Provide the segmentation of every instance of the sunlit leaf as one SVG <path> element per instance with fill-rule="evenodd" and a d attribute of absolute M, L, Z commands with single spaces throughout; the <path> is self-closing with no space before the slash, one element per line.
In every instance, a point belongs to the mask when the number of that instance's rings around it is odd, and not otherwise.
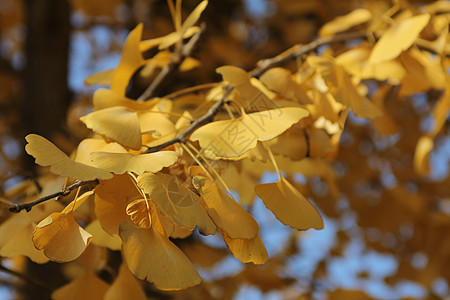
<path fill-rule="evenodd" d="M 112 250 L 120 250 L 121 248 L 121 242 L 122 244 L 120 237 L 116 236 L 113 236 L 107 233 L 102 227 L 98 219 L 97 219 L 93 221 L 84 229 L 88 232 L 93 236 L 91 242 L 93 244 L 99 246 L 108 248 Z"/>
<path fill-rule="evenodd" d="M 31 238 L 36 227 L 31 224 L 28 216 L 26 216 L 26 212 L 23 212 L 18 215 L 12 217 L 1 225 L 0 233 L 2 237 L 7 237 L 6 241 L 0 243 L 0 256 L 5 257 L 12 257 L 22 255 L 26 256 L 34 262 L 42 264 L 48 262 L 49 258 L 44 255 L 43 251 L 35 248 Z M 5 236 L 5 230 L 9 231 L 12 235 L 9 237 Z"/>
<path fill-rule="evenodd" d="M 75 162 L 48 140 L 36 134 L 30 134 L 25 137 L 28 143 L 25 148 L 26 152 L 31 155 L 36 159 L 36 163 L 42 166 L 50 166 L 50 171 L 55 174 L 62 176 L 69 177 L 83 181 L 87 181 L 96 179 L 100 179 L 104 180 L 112 178 L 112 174 L 103 170 L 80 163 Z"/>
<path fill-rule="evenodd" d="M 125 263 L 122 263 L 119 269 L 119 272 L 115 280 L 106 293 L 103 299 L 106 300 L 119 300 L 128 299 L 139 300 L 143 300 L 147 299 L 145 294 L 140 283 L 132 274 Z"/>
<path fill-rule="evenodd" d="M 118 107 L 113 107 L 107 108 L 93 112 L 80 118 L 81 121 L 85 123 L 87 127 L 98 133 L 103 135 L 125 146 L 135 150 L 139 150 L 142 144 L 140 127 L 137 113 L 119 105 Z"/>
<path fill-rule="evenodd" d="M 141 39 L 143 29 L 143 25 L 144 24 L 140 23 L 131 31 L 127 38 L 123 47 L 122 53 L 122 57 L 117 67 L 114 72 L 111 82 L 111 90 L 117 94 L 125 96 L 128 85 L 131 78 L 138 68 L 142 66 L 145 62 L 140 51 L 139 46 Z"/>
<path fill-rule="evenodd" d="M 416 172 L 422 175 L 428 174 L 430 172 L 430 168 L 429 155 L 434 146 L 434 143 L 432 139 L 428 136 L 422 136 L 417 143 L 414 155 L 414 159 L 413 161 Z"/>
<path fill-rule="evenodd" d="M 110 69 L 106 70 L 94 73 L 87 77 L 84 82 L 85 85 L 93 85 L 97 84 L 104 85 L 110 85 L 114 74 L 115 69 Z"/>
<path fill-rule="evenodd" d="M 216 225 L 221 229 L 227 233 L 230 237 L 235 238 L 252 239 L 258 234 L 259 226 L 250 214 L 239 205 L 236 201 L 219 189 L 216 183 L 205 177 L 197 176 L 193 178 L 193 184 L 200 194 L 207 208 L 207 212 Z"/>
<path fill-rule="evenodd" d="M 359 117 L 372 119 L 382 115 L 382 113 L 376 105 L 375 105 L 365 97 L 361 95 L 353 83 L 349 74 L 345 71 L 343 67 L 336 64 L 335 60 L 329 57 L 309 57 L 308 62 L 315 67 L 325 81 L 331 94 L 334 96 L 337 101 L 347 106 L 352 108 L 355 115 Z"/>
<path fill-rule="evenodd" d="M 95 111 L 107 108 L 121 106 L 126 108 L 132 111 L 139 111 L 151 109 L 157 102 L 157 101 L 138 102 L 136 101 L 114 92 L 108 89 L 101 88 L 96 90 L 93 96 L 93 110 Z"/>
<path fill-rule="evenodd" d="M 151 172 L 155 173 L 161 170 L 162 168 L 171 166 L 179 159 L 179 153 L 172 151 L 159 151 L 161 152 L 137 155 L 133 155 L 129 153 L 119 153 L 97 152 L 91 154 L 92 160 L 97 167 L 117 174 L 122 174 L 126 172 L 134 172 L 138 174 L 141 174 L 145 172 Z"/>
<path fill-rule="evenodd" d="M 198 129 L 191 135 L 190 139 L 194 141 L 198 140 L 201 147 L 202 148 L 213 153 L 217 157 L 222 157 L 227 158 L 238 157 L 256 146 L 258 141 L 265 141 L 270 140 L 279 135 L 301 119 L 305 117 L 309 114 L 305 109 L 293 107 L 286 107 L 282 108 L 270 110 L 247 114 L 245 113 L 239 118 L 231 120 L 216 121 L 203 126 Z M 209 155 L 205 150 L 205 156 Z"/>
<path fill-rule="evenodd" d="M 57 300 L 98 300 L 103 298 L 108 288 L 108 284 L 101 280 L 90 271 L 86 271 L 83 275 L 79 277 L 67 284 L 55 290 L 52 294 L 52 299 Z"/>
<path fill-rule="evenodd" d="M 130 219 L 126 212 L 127 205 L 134 200 L 141 199 L 142 195 L 138 191 L 131 180 L 130 176 L 126 175 L 115 175 L 113 179 L 107 181 L 103 181 L 95 188 L 95 213 L 100 222 L 103 229 L 108 233 L 112 235 L 118 235 L 119 224 L 125 221 L 129 221 Z"/>
<path fill-rule="evenodd" d="M 216 72 L 222 75 L 223 79 L 226 81 L 237 90 L 241 97 L 247 101 L 246 106 L 253 110 L 267 110 L 272 109 L 276 107 L 272 100 L 269 99 L 267 95 L 262 92 L 262 91 L 252 84 L 251 79 L 248 73 L 242 69 L 234 66 L 223 66 L 216 69 Z"/>
<path fill-rule="evenodd" d="M 208 4 L 208 1 L 202 1 L 190 14 L 183 23 L 180 29 L 177 31 L 165 37 L 159 46 L 159 50 L 169 47 L 181 39 L 189 29 L 190 28 L 197 22 L 201 15 L 204 10 Z"/>
<path fill-rule="evenodd" d="M 33 243 L 37 249 L 44 250 L 44 254 L 53 261 L 61 262 L 65 262 L 73 260 L 80 256 L 89 244 L 92 237 L 93 236 L 79 226 L 73 217 L 73 213 L 69 212 L 70 213 L 54 213 L 42 221 L 38 224 L 33 235 Z"/>
<path fill-rule="evenodd" d="M 320 29 L 319 34 L 321 36 L 329 36 L 339 32 L 345 31 L 349 29 L 354 26 L 364 23 L 372 19 L 372 14 L 368 9 L 359 8 L 354 10 L 348 14 L 344 16 L 340 16 L 331 21 L 327 23 Z"/>
<path fill-rule="evenodd" d="M 225 232 L 222 232 L 223 237 L 226 244 L 231 253 L 238 259 L 243 263 L 247 263 L 251 262 L 255 264 L 264 264 L 268 258 L 268 254 L 258 234 L 253 239 L 233 239 L 228 236 Z"/>
<path fill-rule="evenodd" d="M 126 210 L 127 215 L 129 215 L 134 224 L 138 227 L 143 228 L 149 228 L 151 225 L 151 218 L 150 209 L 149 207 L 146 199 L 140 199 L 132 201 L 127 207 Z"/>
<path fill-rule="evenodd" d="M 306 230 L 311 228 L 318 229 L 323 229 L 324 227 L 323 219 L 315 207 L 294 187 L 285 179 L 282 176 L 278 182 L 255 185 L 255 193 L 261 198 L 268 209 L 272 211 L 275 216 L 284 224 L 299 230 Z"/>
<path fill-rule="evenodd" d="M 200 283 L 200 277 L 192 264 L 182 251 L 178 248 L 166 237 L 162 235 L 152 227 L 150 228 L 138 228 L 128 222 L 125 222 L 120 225 L 120 236 L 122 239 L 123 245 L 122 249 L 125 260 L 131 272 L 137 277 L 141 279 L 146 279 L 150 282 L 153 282 L 157 288 L 164 290 L 178 290 L 194 286 Z"/>
<path fill-rule="evenodd" d="M 369 60 L 369 64 L 375 64 L 395 58 L 403 51 L 407 49 L 412 45 L 419 34 L 429 22 L 430 18 L 430 14 L 421 14 L 398 22 L 398 23 L 390 27 L 381 37 L 374 47 L 370 55 Z"/>
<path fill-rule="evenodd" d="M 281 68 L 272 68 L 265 72 L 260 78 L 261 82 L 265 84 L 270 89 L 279 93 L 287 99 L 294 99 L 303 104 L 312 102 L 306 93 L 306 89 L 298 83 L 293 80 L 291 72 L 289 70 Z"/>
<path fill-rule="evenodd" d="M 159 173 L 157 174 L 145 173 L 138 177 L 138 186 L 144 190 L 162 213 L 172 219 L 175 224 L 193 230 L 196 225 L 201 233 L 207 235 L 214 234 L 216 230 L 216 226 L 210 218 L 202 204 L 200 198 L 193 192 L 182 185 L 175 176 Z"/>
<path fill-rule="evenodd" d="M 96 152 L 104 152 L 123 153 L 127 153 L 126 149 L 121 145 L 115 142 L 111 142 L 109 143 L 103 139 L 85 139 L 81 141 L 77 148 L 75 159 L 75 162 L 82 163 L 90 166 L 95 167 L 95 165 L 92 161 L 91 157 L 91 153 Z"/>

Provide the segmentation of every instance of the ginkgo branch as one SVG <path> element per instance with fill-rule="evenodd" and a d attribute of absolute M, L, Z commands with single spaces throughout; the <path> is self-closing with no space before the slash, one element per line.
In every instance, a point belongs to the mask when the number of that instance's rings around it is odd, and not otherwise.
<path fill-rule="evenodd" d="M 366 36 L 366 32 L 350 32 L 321 38 L 305 45 L 297 45 L 278 55 L 272 58 L 262 60 L 257 63 L 257 67 L 250 72 L 250 76 L 255 77 L 259 77 L 268 69 L 276 65 L 301 56 L 315 50 L 320 47 L 335 42 L 341 42 L 354 39 L 363 38 Z M 161 150 L 176 143 L 181 143 L 189 135 L 198 128 L 208 122 L 211 121 L 220 110 L 224 104 L 227 97 L 233 90 L 235 88 L 229 85 L 225 85 L 225 92 L 221 99 L 212 106 L 205 115 L 194 121 L 186 130 L 176 137 L 159 145 L 149 148 L 145 153 L 153 153 Z"/>
<path fill-rule="evenodd" d="M 25 275 L 10 269 L 0 264 L 0 271 L 7 273 L 20 279 L 28 283 L 43 289 L 49 292 L 51 292 L 51 290 L 50 289 L 34 279 L 29 277 Z"/>
<path fill-rule="evenodd" d="M 175 53 L 172 57 L 171 62 L 164 67 L 152 82 L 137 100 L 138 102 L 142 102 L 152 98 L 153 95 L 158 86 L 173 72 L 178 68 L 186 57 L 190 56 L 193 50 L 205 28 L 205 24 L 201 24 L 198 30 L 190 40 L 180 48 L 180 51 Z"/>
<path fill-rule="evenodd" d="M 99 182 L 96 178 L 96 180 L 88 181 L 79 181 L 57 192 L 43 197 L 26 203 L 13 204 L 8 207 L 9 212 L 18 213 L 24 209 L 28 212 L 36 205 L 60 196 L 65 196 L 69 195 L 72 191 L 80 187 L 85 185 L 92 184 L 95 186 L 99 184 Z"/>

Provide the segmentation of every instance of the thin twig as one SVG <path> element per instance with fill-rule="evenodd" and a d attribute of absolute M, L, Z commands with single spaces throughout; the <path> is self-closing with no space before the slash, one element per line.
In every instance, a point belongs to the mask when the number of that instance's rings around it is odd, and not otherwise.
<path fill-rule="evenodd" d="M 164 67 L 152 82 L 137 100 L 138 102 L 142 102 L 147 100 L 153 97 L 155 91 L 168 76 L 176 70 L 186 57 L 190 56 L 194 49 L 194 47 L 197 43 L 201 35 L 205 29 L 205 25 L 202 23 L 199 29 L 186 44 L 181 47 L 181 51 L 179 53 L 175 53 L 172 57 L 171 62 Z"/>
<path fill-rule="evenodd" d="M 298 57 L 315 50 L 319 47 L 325 45 L 335 42 L 340 42 L 360 38 L 364 38 L 367 34 L 364 32 L 352 32 L 326 37 L 320 38 L 306 45 L 297 45 L 282 53 L 272 58 L 259 61 L 256 68 L 250 72 L 250 76 L 255 77 L 261 76 L 267 69 L 291 59 Z M 176 137 L 159 145 L 149 148 L 145 153 L 152 153 L 163 149 L 176 143 L 181 143 L 190 134 L 198 128 L 215 117 L 224 104 L 227 97 L 233 90 L 235 88 L 229 85 L 225 85 L 225 92 L 221 99 L 210 108 L 207 113 L 192 123 L 186 130 Z"/>
<path fill-rule="evenodd" d="M 7 273 L 16 277 L 28 283 L 43 289 L 50 293 L 52 292 L 51 289 L 45 286 L 41 283 L 36 280 L 25 275 L 10 269 L 0 264 L 0 271 Z"/>
<path fill-rule="evenodd" d="M 313 51 L 322 46 L 332 43 L 337 42 L 341 42 L 366 37 L 366 32 L 358 32 L 351 32 L 345 33 L 319 38 L 312 42 L 305 45 L 296 45 L 292 47 L 286 51 L 272 58 L 262 60 L 258 62 L 256 68 L 250 72 L 250 77 L 258 77 L 262 75 L 265 71 L 275 65 L 280 64 L 284 62 L 301 56 L 305 54 Z"/>
<path fill-rule="evenodd" d="M 79 181 L 67 187 L 60 191 L 43 197 L 26 203 L 14 204 L 10 205 L 8 208 L 9 211 L 14 213 L 18 213 L 24 209 L 28 212 L 36 205 L 60 196 L 65 196 L 69 195 L 71 191 L 76 189 L 79 187 L 90 184 L 94 184 L 95 186 L 99 184 L 99 182 L 96 178 L 96 180 L 88 181 Z"/>
<path fill-rule="evenodd" d="M 145 153 L 152 153 L 156 152 L 176 143 L 180 143 L 190 134 L 199 127 L 208 122 L 211 121 L 218 112 L 225 102 L 226 99 L 233 89 L 234 88 L 228 85 L 225 86 L 225 90 L 224 94 L 220 100 L 218 101 L 209 109 L 207 113 L 198 119 L 191 123 L 191 125 L 183 132 L 175 138 L 168 141 L 159 145 L 149 148 Z"/>

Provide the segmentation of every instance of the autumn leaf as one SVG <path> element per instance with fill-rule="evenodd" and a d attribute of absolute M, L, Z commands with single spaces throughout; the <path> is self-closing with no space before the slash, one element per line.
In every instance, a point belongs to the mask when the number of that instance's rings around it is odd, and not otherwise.
<path fill-rule="evenodd" d="M 39 223 L 36 228 L 33 235 L 33 242 L 36 248 L 44 251 L 44 254 L 53 261 L 61 262 L 65 262 L 73 260 L 80 256 L 89 244 L 92 237 L 93 236 L 79 226 L 75 220 L 72 212 L 67 213 L 54 213 Z"/>
<path fill-rule="evenodd" d="M 366 97 L 362 96 L 355 86 L 352 82 L 351 78 L 345 70 L 335 62 L 335 60 L 329 57 L 309 57 L 308 62 L 315 67 L 325 81 L 328 87 L 330 92 L 335 98 L 339 102 L 347 106 L 352 108 L 355 115 L 359 117 L 372 119 L 381 116 L 382 114 L 378 107 L 368 100 Z"/>
<path fill-rule="evenodd" d="M 111 80 L 111 90 L 117 94 L 125 96 L 127 87 L 131 78 L 138 68 L 142 66 L 145 62 L 140 51 L 139 46 L 141 39 L 143 28 L 143 24 L 139 23 L 130 33 L 127 38 L 123 47 L 122 53 L 122 57 L 117 67 Z"/>
<path fill-rule="evenodd" d="M 93 110 L 95 111 L 107 108 L 114 107 L 120 107 L 118 106 L 124 107 L 131 111 L 143 111 L 151 109 L 157 102 L 157 101 L 138 102 L 117 93 L 108 89 L 101 88 L 96 90 L 93 96 Z"/>
<path fill-rule="evenodd" d="M 206 205 L 208 214 L 217 226 L 219 228 L 226 232 L 228 236 L 233 238 L 250 239 L 254 238 L 258 234 L 259 226 L 250 214 L 239 205 L 236 201 L 219 189 L 216 183 L 205 177 L 195 176 L 192 181 L 194 186 L 202 196 L 203 201 Z"/>
<path fill-rule="evenodd" d="M 131 272 L 137 277 L 141 279 L 146 279 L 150 282 L 153 282 L 157 288 L 164 290 L 179 290 L 194 286 L 200 283 L 200 277 L 192 264 L 182 251 L 177 247 L 166 237 L 162 235 L 152 227 L 150 228 L 138 228 L 128 222 L 125 222 L 120 225 L 120 234 L 123 244 L 122 249 L 125 260 Z"/>
<path fill-rule="evenodd" d="M 35 248 L 31 238 L 33 234 L 35 227 L 30 221 L 30 219 L 26 212 L 22 212 L 17 215 L 13 216 L 1 224 L 0 229 L 0 256 L 5 257 L 12 257 L 22 255 L 26 256 L 36 263 L 45 263 L 49 261 L 48 257 L 44 255 L 43 251 Z"/>
<path fill-rule="evenodd" d="M 124 299 L 143 300 L 147 299 L 147 298 L 140 283 L 132 274 L 125 263 L 122 263 L 119 269 L 119 272 L 116 278 L 112 284 L 108 289 L 103 299 L 106 300 L 120 300 Z"/>
<path fill-rule="evenodd" d="M 396 58 L 400 53 L 408 48 L 412 45 L 419 34 L 429 22 L 430 18 L 430 14 L 423 14 L 414 16 L 404 20 L 400 21 L 389 28 L 381 37 L 374 47 L 369 57 L 369 64 L 375 64 Z"/>
<path fill-rule="evenodd" d="M 96 179 L 100 179 L 104 180 L 112 178 L 112 174 L 106 171 L 73 161 L 64 153 L 48 140 L 36 134 L 30 134 L 25 137 L 28 143 L 25 148 L 26 152 L 31 155 L 36 159 L 36 163 L 42 166 L 50 166 L 50 171 L 55 174 L 62 176 L 69 177 L 83 181 L 87 181 Z"/>
<path fill-rule="evenodd" d="M 86 124 L 86 126 L 94 131 L 107 137 L 126 147 L 136 150 L 140 149 L 142 144 L 140 127 L 137 113 L 126 108 L 118 106 L 119 107 L 113 107 L 107 108 L 93 112 L 80 118 L 81 121 Z"/>
<path fill-rule="evenodd" d="M 179 153 L 172 151 L 159 151 L 161 152 L 136 155 L 125 153 L 95 152 L 91 154 L 92 160 L 96 166 L 104 170 L 112 172 L 116 174 L 122 174 L 126 172 L 133 172 L 137 174 L 141 174 L 145 172 L 150 172 L 155 173 L 166 167 L 173 165 L 179 159 Z"/>
<path fill-rule="evenodd" d="M 231 253 L 238 259 L 243 263 L 247 263 L 251 262 L 255 264 L 263 264 L 267 261 L 268 257 L 268 253 L 263 244 L 259 235 L 257 235 L 251 239 L 234 239 L 229 237 L 226 232 L 222 232 L 222 235 L 227 246 Z"/>
<path fill-rule="evenodd" d="M 146 199 L 140 199 L 132 201 L 127 207 L 126 210 L 127 215 L 129 215 L 134 224 L 135 225 L 140 228 L 149 228 L 151 225 L 151 217 L 150 208 L 148 204 Z"/>
<path fill-rule="evenodd" d="M 97 219 L 93 221 L 84 229 L 88 232 L 93 236 L 91 242 L 91 244 L 99 246 L 108 248 L 112 250 L 120 250 L 121 248 L 121 241 L 120 237 L 116 236 L 113 236 L 106 232 L 102 227 L 98 219 Z"/>
<path fill-rule="evenodd" d="M 208 1 L 202 1 L 191 13 L 186 19 L 177 31 L 171 33 L 162 37 L 142 41 L 140 45 L 140 50 L 144 52 L 158 45 L 159 50 L 163 50 L 171 46 L 179 41 L 179 40 L 191 37 L 193 35 L 200 29 L 193 25 L 197 22 L 201 15 L 204 10 L 208 4 Z M 177 18 L 181 19 L 181 15 L 177 14 Z"/>
<path fill-rule="evenodd" d="M 160 173 L 156 174 L 146 173 L 139 176 L 137 184 L 141 188 L 149 195 L 151 200 L 155 203 L 159 210 L 179 226 L 192 230 L 197 226 L 200 232 L 205 235 L 215 234 L 216 226 L 210 218 L 202 204 L 200 199 L 196 194 L 179 183 L 178 179 L 173 176 Z"/>
<path fill-rule="evenodd" d="M 142 196 L 136 188 L 130 178 L 126 173 L 125 175 L 115 175 L 113 179 L 107 181 L 103 181 L 95 188 L 95 211 L 96 215 L 99 220 L 102 227 L 108 234 L 117 236 L 120 223 L 131 220 L 126 211 L 128 204 L 135 200 L 143 198 Z"/>
<path fill-rule="evenodd" d="M 52 294 L 52 299 L 57 300 L 94 300 L 103 299 L 104 296 L 108 288 L 108 284 L 101 280 L 90 271 L 86 271 L 84 274 L 67 284 L 62 286 L 54 291 Z"/>
<path fill-rule="evenodd" d="M 295 123 L 309 114 L 305 109 L 293 107 L 286 107 L 282 108 L 270 110 L 247 114 L 243 112 L 241 118 L 213 122 L 203 126 L 196 130 L 189 138 L 193 141 L 199 141 L 200 146 L 204 149 L 206 157 L 228 158 L 239 157 L 247 151 L 256 147 L 258 141 L 265 141 L 270 140 L 281 134 Z M 213 155 L 208 154 L 210 151 Z"/>
<path fill-rule="evenodd" d="M 275 103 L 264 93 L 258 88 L 252 84 L 251 78 L 247 72 L 237 67 L 233 66 L 223 66 L 216 69 L 216 72 L 222 75 L 223 79 L 226 81 L 237 90 L 241 97 L 247 101 L 245 106 L 255 110 L 266 110 L 276 108 Z"/>
<path fill-rule="evenodd" d="M 311 228 L 318 229 L 323 229 L 324 227 L 323 219 L 315 207 L 298 191 L 284 178 L 280 176 L 280 181 L 272 183 L 255 185 L 255 193 L 261 198 L 268 209 L 272 211 L 275 216 L 284 224 L 299 230 L 306 230 Z"/>
<path fill-rule="evenodd" d="M 366 22 L 372 19 L 372 14 L 368 9 L 359 8 L 354 10 L 348 14 L 344 16 L 340 16 L 331 21 L 327 23 L 320 29 L 319 34 L 321 36 L 329 36 L 335 34 L 339 32 L 345 31 L 355 26 Z"/>

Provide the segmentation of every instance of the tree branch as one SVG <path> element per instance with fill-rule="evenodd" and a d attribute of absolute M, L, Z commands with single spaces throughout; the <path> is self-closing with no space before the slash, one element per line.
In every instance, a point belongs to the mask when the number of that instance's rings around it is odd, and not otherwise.
<path fill-rule="evenodd" d="M 260 77 L 267 69 L 291 59 L 296 58 L 314 50 L 321 46 L 336 42 L 340 42 L 354 39 L 363 38 L 366 36 L 366 32 L 351 32 L 320 38 L 305 45 L 297 45 L 278 55 L 272 58 L 259 61 L 256 68 L 249 73 L 251 77 Z M 227 85 L 225 87 L 225 92 L 221 99 L 210 108 L 207 113 L 192 123 L 186 130 L 176 137 L 166 142 L 148 149 L 145 153 L 153 153 L 161 150 L 176 143 L 181 143 L 185 138 L 199 127 L 214 118 L 224 104 L 227 97 L 233 91 L 234 87 Z"/>
<path fill-rule="evenodd" d="M 2 271 L 9 274 L 14 276 L 28 283 L 43 289 L 48 292 L 51 293 L 51 290 L 47 287 L 42 284 L 36 280 L 25 275 L 17 272 L 6 267 L 0 264 L 0 271 Z"/>
<path fill-rule="evenodd" d="M 88 181 L 79 181 L 67 187 L 60 191 L 43 197 L 26 203 L 14 204 L 9 206 L 8 209 L 9 211 L 14 213 L 18 213 L 24 209 L 28 212 L 36 205 L 60 196 L 66 196 L 70 194 L 70 192 L 82 186 L 90 184 L 94 184 L 94 186 L 98 185 L 100 181 L 96 180 Z"/>
<path fill-rule="evenodd" d="M 158 86 L 172 73 L 178 68 L 186 57 L 190 56 L 201 35 L 205 29 L 205 25 L 202 23 L 199 29 L 189 41 L 181 47 L 180 52 L 174 54 L 170 63 L 164 67 L 152 82 L 137 100 L 138 102 L 142 102 L 152 98 L 155 91 Z"/>

